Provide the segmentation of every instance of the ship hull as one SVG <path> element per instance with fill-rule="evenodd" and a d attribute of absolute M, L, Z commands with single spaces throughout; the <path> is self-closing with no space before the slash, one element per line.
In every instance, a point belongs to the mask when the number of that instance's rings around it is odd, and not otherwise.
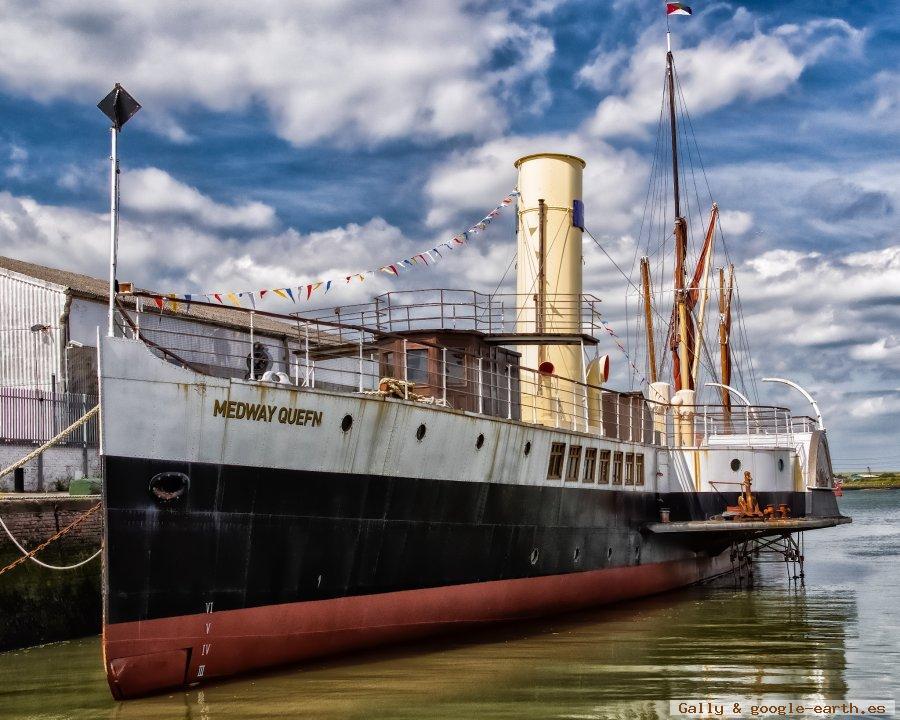
<path fill-rule="evenodd" d="M 539 577 L 495 581 L 248 608 L 107 625 L 104 640 L 110 687 L 115 697 L 125 699 L 261 669 L 500 622 L 535 618 L 672 590 L 727 571 L 730 565 L 726 552 L 720 556 Z"/>
<path fill-rule="evenodd" d="M 104 649 L 109 683 L 115 697 L 128 698 L 264 668 L 414 638 L 458 628 L 547 615 L 653 594 L 684 586 L 729 570 L 731 564 L 724 546 L 693 550 L 646 535 L 642 526 L 657 519 L 662 502 L 675 508 L 678 517 L 703 517 L 727 500 L 717 496 L 598 491 L 577 487 L 553 487 L 270 469 L 255 467 L 107 457 L 106 509 L 107 585 Z M 149 481 L 163 470 L 190 477 L 189 490 L 173 501 L 161 502 L 148 491 Z M 795 504 L 803 501 L 802 494 L 784 493 L 770 499 Z"/>

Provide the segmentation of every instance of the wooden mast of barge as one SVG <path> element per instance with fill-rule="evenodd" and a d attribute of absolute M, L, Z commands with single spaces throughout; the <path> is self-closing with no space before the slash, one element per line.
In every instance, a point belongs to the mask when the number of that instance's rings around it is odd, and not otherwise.
<path fill-rule="evenodd" d="M 722 403 L 726 419 L 730 417 L 731 403 L 730 393 L 728 389 L 731 379 L 730 334 L 731 324 L 731 309 L 734 275 L 734 264 L 728 266 L 728 281 L 726 286 L 725 268 L 718 268 L 719 282 L 719 335 L 720 357 L 721 391 Z"/>
<path fill-rule="evenodd" d="M 645 256 L 640 260 L 644 306 L 647 350 L 647 354 L 649 379 L 650 383 L 655 383 L 658 379 L 657 374 L 655 346 L 652 313 L 652 297 L 649 262 L 649 258 Z"/>
<path fill-rule="evenodd" d="M 687 223 L 681 212 L 675 100 L 674 63 L 669 31 L 667 34 L 667 84 L 669 100 L 669 112 L 671 139 L 672 172 L 674 195 L 675 223 L 674 227 L 675 247 L 674 293 L 675 307 L 671 340 L 671 348 L 673 355 L 673 364 L 674 386 L 676 390 L 692 389 L 690 369 L 689 346 L 690 327 L 685 294 L 685 272 L 684 268 L 687 250 Z"/>

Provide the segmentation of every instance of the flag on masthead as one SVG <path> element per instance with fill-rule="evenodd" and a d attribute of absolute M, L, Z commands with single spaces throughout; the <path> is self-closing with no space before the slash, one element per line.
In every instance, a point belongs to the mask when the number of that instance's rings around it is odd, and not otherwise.
<path fill-rule="evenodd" d="M 671 2 L 666 4 L 667 15 L 692 15 L 692 9 L 688 6 L 679 2 Z"/>

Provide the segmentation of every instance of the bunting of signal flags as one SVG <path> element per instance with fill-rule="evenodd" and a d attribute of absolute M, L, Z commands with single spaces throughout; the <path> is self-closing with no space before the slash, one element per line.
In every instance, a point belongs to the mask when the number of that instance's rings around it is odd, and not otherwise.
<path fill-rule="evenodd" d="M 615 344 L 628 361 L 632 369 L 638 378 L 640 378 L 642 384 L 648 384 L 646 378 L 643 374 L 637 367 L 622 342 L 619 336 L 598 313 L 597 316 L 604 329 L 610 336 Z"/>
<path fill-rule="evenodd" d="M 189 304 L 194 301 L 202 301 L 255 309 L 257 301 L 263 300 L 271 294 L 293 302 L 308 301 L 317 291 L 326 294 L 333 286 L 363 281 L 378 272 L 396 276 L 420 266 L 430 266 L 440 261 L 446 252 L 451 252 L 464 245 L 475 236 L 486 229 L 505 207 L 513 203 L 520 193 L 512 190 L 498 205 L 479 221 L 448 241 L 404 259 L 387 264 L 373 270 L 354 273 L 335 279 L 313 281 L 304 285 L 245 291 L 230 290 L 215 292 L 183 293 L 166 293 L 152 296 L 159 310 L 167 307 L 177 311 L 182 303 Z"/>

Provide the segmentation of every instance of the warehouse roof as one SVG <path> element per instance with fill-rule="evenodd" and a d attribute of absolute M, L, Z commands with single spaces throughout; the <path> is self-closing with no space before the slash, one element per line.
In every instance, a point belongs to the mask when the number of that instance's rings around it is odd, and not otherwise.
<path fill-rule="evenodd" d="M 108 281 L 62 269 L 53 268 L 8 257 L 0 256 L 0 273 L 6 274 L 13 273 L 56 285 L 73 296 L 105 303 L 108 302 Z M 250 328 L 250 316 L 248 312 L 224 306 L 220 307 L 194 304 L 179 303 L 178 309 L 174 310 L 167 306 L 160 313 L 188 318 L 201 322 L 245 330 Z M 261 334 L 280 337 L 284 336 L 297 337 L 297 324 L 255 314 L 253 322 L 254 330 Z M 125 298 L 126 305 L 134 306 L 134 299 Z"/>

